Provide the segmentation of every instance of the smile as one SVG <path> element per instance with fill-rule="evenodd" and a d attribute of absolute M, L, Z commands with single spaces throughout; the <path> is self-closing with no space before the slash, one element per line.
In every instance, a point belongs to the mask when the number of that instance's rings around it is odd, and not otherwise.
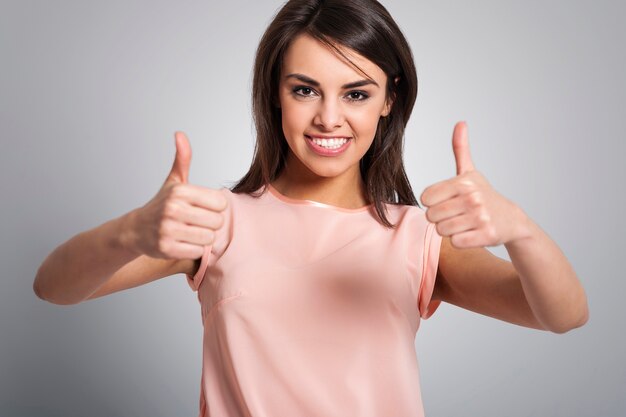
<path fill-rule="evenodd" d="M 321 155 L 330 156 L 338 155 L 344 151 L 348 148 L 351 141 L 349 138 L 342 137 L 338 138 L 314 138 L 309 136 L 305 136 L 310 147 L 313 151 Z"/>
<path fill-rule="evenodd" d="M 346 142 L 349 140 L 346 138 L 332 138 L 326 139 L 312 138 L 310 139 L 318 145 L 322 146 L 327 149 L 337 149 Z"/>

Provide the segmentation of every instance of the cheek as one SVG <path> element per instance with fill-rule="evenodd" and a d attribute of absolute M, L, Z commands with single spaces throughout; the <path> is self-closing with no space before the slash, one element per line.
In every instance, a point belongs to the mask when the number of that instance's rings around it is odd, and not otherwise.
<path fill-rule="evenodd" d="M 288 109 L 283 108 L 283 118 L 282 116 L 283 124 L 283 132 L 288 140 L 293 136 L 298 129 L 298 123 L 299 119 L 296 114 Z"/>
<path fill-rule="evenodd" d="M 307 124 L 309 115 L 307 111 L 306 106 L 298 105 L 294 103 L 291 103 L 287 100 L 281 108 L 282 116 L 282 121 L 283 129 L 287 131 L 298 130 Z"/>
<path fill-rule="evenodd" d="M 362 135 L 374 136 L 378 123 L 380 115 L 380 110 L 377 106 L 372 106 L 372 107 L 354 112 L 351 118 L 351 125 L 354 130 Z"/>

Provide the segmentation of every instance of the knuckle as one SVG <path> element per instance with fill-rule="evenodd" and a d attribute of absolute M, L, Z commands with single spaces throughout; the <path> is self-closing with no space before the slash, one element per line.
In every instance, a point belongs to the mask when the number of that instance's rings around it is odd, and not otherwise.
<path fill-rule="evenodd" d="M 185 184 L 184 184 L 177 183 L 172 186 L 170 193 L 171 196 L 177 198 L 182 198 L 186 195 Z"/>
<path fill-rule="evenodd" d="M 217 189 L 214 193 L 208 196 L 209 204 L 210 202 L 211 207 L 214 207 L 214 211 L 219 212 L 221 212 L 225 210 L 228 206 L 228 202 L 227 198 L 219 191 Z"/>
<path fill-rule="evenodd" d="M 215 224 L 216 222 L 215 228 L 217 229 L 221 228 L 224 224 L 225 220 L 223 215 L 219 213 L 217 213 L 216 220 Z"/>
<path fill-rule="evenodd" d="M 212 210 L 208 210 L 203 218 L 203 227 L 216 230 L 221 228 L 224 223 L 224 217 L 221 213 Z"/>
<path fill-rule="evenodd" d="M 159 236 L 163 237 L 164 236 L 168 236 L 172 234 L 174 230 L 174 222 L 170 220 L 165 219 L 160 223 L 159 232 Z"/>
<path fill-rule="evenodd" d="M 159 239 L 157 243 L 157 250 L 162 253 L 166 253 L 169 249 L 170 245 L 168 241 L 164 239 Z"/>
<path fill-rule="evenodd" d="M 217 196 L 218 206 L 221 207 L 220 211 L 221 211 L 225 210 L 228 206 L 229 203 L 228 200 L 223 194 L 219 193 L 218 198 Z"/>
<path fill-rule="evenodd" d="M 474 182 L 469 178 L 465 177 L 461 177 L 458 182 L 458 186 L 460 187 L 462 191 L 467 192 L 471 192 L 474 188 Z"/>
<path fill-rule="evenodd" d="M 466 198 L 467 202 L 470 206 L 475 208 L 480 206 L 482 202 L 482 199 L 479 192 L 472 192 L 468 194 Z"/>
<path fill-rule="evenodd" d="M 215 241 L 215 237 L 216 235 L 214 231 L 210 229 L 207 229 L 205 233 L 205 240 L 206 244 L 211 244 Z"/>
<path fill-rule="evenodd" d="M 173 201 L 172 200 L 168 200 L 164 205 L 163 213 L 165 217 L 175 218 L 180 212 L 180 206 Z"/>
<path fill-rule="evenodd" d="M 195 259 L 195 258 L 199 258 L 203 256 L 204 252 L 204 247 L 202 246 L 195 246 L 190 252 L 191 257 Z"/>

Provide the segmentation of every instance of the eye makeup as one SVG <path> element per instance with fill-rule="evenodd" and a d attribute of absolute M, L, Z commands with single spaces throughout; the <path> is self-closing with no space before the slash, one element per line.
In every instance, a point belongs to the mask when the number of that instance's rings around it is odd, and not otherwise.
<path fill-rule="evenodd" d="M 303 85 L 296 85 L 291 90 L 293 96 L 306 98 L 314 96 L 312 94 L 308 94 L 305 92 L 316 92 L 313 88 Z M 361 102 L 366 100 L 370 97 L 367 92 L 358 90 L 347 92 L 346 99 L 351 102 Z M 356 99 L 354 95 L 358 95 Z"/>

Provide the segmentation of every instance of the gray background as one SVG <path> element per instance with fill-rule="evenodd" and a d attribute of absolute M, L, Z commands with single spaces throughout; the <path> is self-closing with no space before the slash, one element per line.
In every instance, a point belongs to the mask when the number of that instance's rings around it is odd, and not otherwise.
<path fill-rule="evenodd" d="M 107 1 L 2 1 L 0 15 L 0 101 L 1 153 L 0 410 L 0 416 L 195 416 L 198 412 L 202 329 L 198 302 L 182 274 L 75 306 L 58 306 L 39 300 L 31 290 L 36 270 L 47 254 L 66 239 L 144 204 L 158 191 L 174 160 L 174 130 L 186 131 L 194 148 L 190 182 L 209 187 L 229 186 L 247 171 L 255 142 L 250 112 L 251 65 L 257 42 L 281 1 Z M 405 33 L 414 52 L 420 83 L 417 104 L 406 133 L 405 160 L 411 182 L 418 196 L 426 186 L 456 175 L 450 137 L 455 121 L 468 120 L 471 151 L 476 166 L 498 191 L 521 206 L 560 246 L 573 265 L 588 293 L 591 316 L 587 325 L 562 335 L 520 327 L 444 304 L 430 320 L 423 321 L 416 340 L 426 413 L 430 416 L 626 416 L 626 393 L 624 280 L 620 260 L 624 247 L 624 132 L 626 85 L 625 7 L 622 2 L 562 1 L 388 1 L 384 2 Z M 509 260 L 503 246 L 489 249 Z"/>

